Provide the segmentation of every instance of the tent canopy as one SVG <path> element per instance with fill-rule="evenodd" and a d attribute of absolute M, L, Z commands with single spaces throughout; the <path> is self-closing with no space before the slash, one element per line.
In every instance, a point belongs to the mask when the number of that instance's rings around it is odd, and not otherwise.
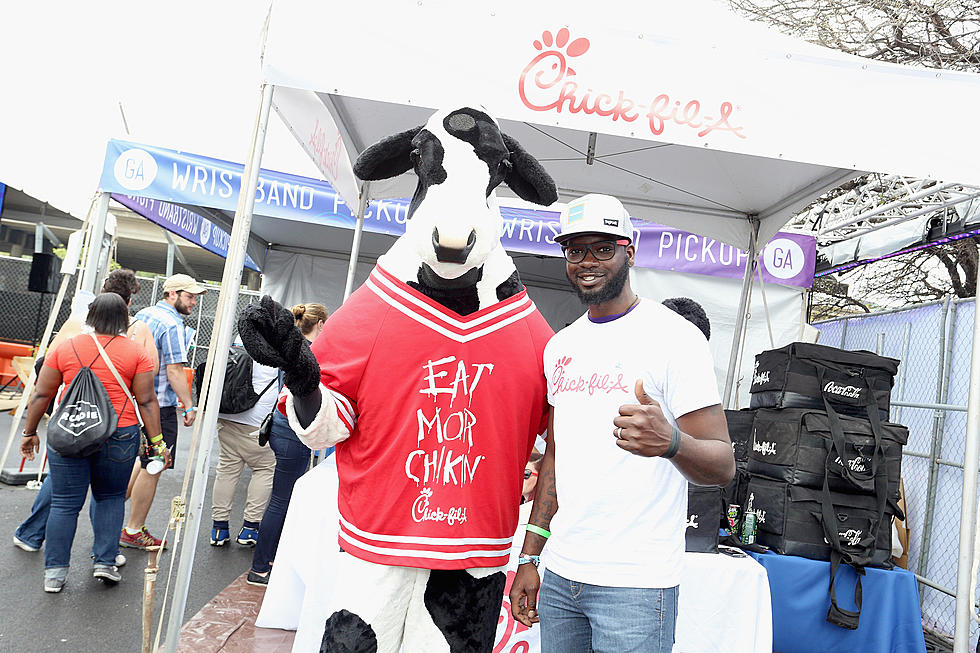
<path fill-rule="evenodd" d="M 746 249 L 749 243 L 748 215 L 760 218 L 760 243 L 764 243 L 798 210 L 826 190 L 867 169 L 959 181 L 980 180 L 980 163 L 973 154 L 980 146 L 980 132 L 959 130 L 980 98 L 976 76 L 875 63 L 790 39 L 736 17 L 717 3 L 689 2 L 673 10 L 659 3 L 626 2 L 614 12 L 596 12 L 553 1 L 490 6 L 434 0 L 377 7 L 371 2 L 311 7 L 297 0 L 280 0 L 272 8 L 263 63 L 266 80 L 272 84 L 313 91 L 337 122 L 351 157 L 382 137 L 424 123 L 433 108 L 468 103 L 483 104 L 555 177 L 562 201 L 590 191 L 617 195 L 635 217 L 696 232 Z M 405 197 L 415 186 L 414 176 L 371 184 L 370 197 Z"/>
<path fill-rule="evenodd" d="M 980 181 L 980 131 L 965 129 L 980 98 L 977 75 L 920 70 L 849 57 L 778 36 L 734 17 L 721 4 L 693 0 L 673 5 L 627 0 L 606 11 L 591 4 L 544 0 L 534 3 L 464 3 L 441 0 L 309 4 L 300 0 L 277 0 L 270 11 L 263 57 L 264 86 L 234 226 L 209 365 L 213 382 L 223 378 L 234 307 L 225 294 L 237 291 L 274 86 L 304 91 L 338 123 L 344 151 L 352 158 L 378 139 L 423 123 L 433 108 L 483 104 L 555 177 L 562 201 L 589 191 L 609 192 L 621 198 L 634 217 L 694 232 L 756 253 L 798 209 L 860 171 L 880 171 L 958 182 Z M 193 536 L 184 541 L 167 638 L 167 650 L 175 652 L 196 542 Z M 300 142 L 323 150 L 327 165 L 335 163 L 334 142 L 322 143 L 317 123 L 276 108 Z M 217 420 L 217 398 L 205 389 L 205 408 L 194 434 L 207 429 L 196 465 L 198 481 L 206 480 L 212 434 Z M 383 183 L 371 183 L 365 198 L 409 196 L 416 182 L 409 174 Z M 204 505 L 204 482 L 194 482 L 187 527 L 196 534 Z M 979 445 L 969 438 L 965 476 L 973 475 L 965 496 L 974 496 Z M 961 550 L 975 517 L 969 502 L 964 504 Z M 971 392 L 970 421 L 980 412 L 980 393 Z M 738 318 L 740 325 L 749 284 L 746 275 Z M 736 368 L 734 346 L 729 374 Z"/>

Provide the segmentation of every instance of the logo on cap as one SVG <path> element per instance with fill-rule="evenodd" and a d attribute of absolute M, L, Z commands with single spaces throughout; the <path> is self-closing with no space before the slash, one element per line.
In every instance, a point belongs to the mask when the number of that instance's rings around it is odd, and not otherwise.
<path fill-rule="evenodd" d="M 606 226 L 617 227 L 619 227 L 619 221 L 616 219 L 604 218 L 602 223 Z"/>
<path fill-rule="evenodd" d="M 569 224 L 580 221 L 584 219 L 584 212 L 585 204 L 577 204 L 569 207 L 568 212 L 568 222 Z"/>

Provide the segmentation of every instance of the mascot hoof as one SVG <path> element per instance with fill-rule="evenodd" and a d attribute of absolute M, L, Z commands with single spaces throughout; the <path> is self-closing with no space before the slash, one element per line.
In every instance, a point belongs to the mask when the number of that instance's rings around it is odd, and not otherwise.
<path fill-rule="evenodd" d="M 475 578 L 464 570 L 431 570 L 424 596 L 425 605 L 434 623 L 445 637 L 450 646 L 450 653 L 489 653 L 493 648 L 506 578 L 505 573 L 497 572 L 483 578 Z"/>
<path fill-rule="evenodd" d="M 378 645 L 375 633 L 371 626 L 358 616 L 346 610 L 341 610 L 334 613 L 327 619 L 319 653 L 377 653 Z"/>

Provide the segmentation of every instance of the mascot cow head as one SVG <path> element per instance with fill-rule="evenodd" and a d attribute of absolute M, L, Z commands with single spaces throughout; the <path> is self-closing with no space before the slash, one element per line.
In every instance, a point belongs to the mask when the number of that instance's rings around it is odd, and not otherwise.
<path fill-rule="evenodd" d="M 497 300 L 487 292 L 512 276 L 516 279 L 516 271 L 500 245 L 502 222 L 493 189 L 503 182 L 521 198 L 542 205 L 549 205 L 558 199 L 555 184 L 538 162 L 513 139 L 501 132 L 495 120 L 482 109 L 464 107 L 436 112 L 426 124 L 386 138 L 363 151 L 354 164 L 354 173 L 366 181 L 391 178 L 413 169 L 419 180 L 408 210 L 409 219 L 405 234 L 386 256 L 385 266 L 393 273 L 423 290 L 471 289 L 480 284 L 494 287 L 481 289 L 478 308 Z"/>

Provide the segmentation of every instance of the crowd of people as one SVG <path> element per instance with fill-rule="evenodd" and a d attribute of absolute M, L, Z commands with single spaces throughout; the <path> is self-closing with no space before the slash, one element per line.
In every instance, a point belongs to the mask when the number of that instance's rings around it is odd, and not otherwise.
<path fill-rule="evenodd" d="M 522 494 L 534 502 L 509 599 L 516 619 L 528 627 L 540 622 L 543 651 L 669 651 L 674 640 L 687 482 L 723 486 L 732 476 L 734 464 L 705 333 L 666 306 L 640 298 L 631 288 L 629 274 L 636 252 L 628 214 L 616 198 L 589 194 L 568 206 L 580 206 L 575 221 L 564 210 L 559 237 L 570 285 L 589 309 L 582 317 L 555 335 L 543 350 L 549 416 L 544 453 L 530 464 Z M 98 450 L 85 457 L 67 457 L 48 447 L 49 474 L 26 521 L 14 533 L 14 544 L 31 552 L 45 546 L 44 591 L 57 593 L 64 587 L 78 514 L 91 488 L 90 516 L 94 533 L 93 576 L 107 583 L 119 582 L 125 558 L 118 547 L 153 548 L 167 545 L 149 533 L 144 523 L 160 477 L 147 464 L 156 455 L 172 468 L 179 420 L 191 427 L 197 414 L 184 371 L 189 345 L 184 321 L 205 289 L 186 274 L 167 278 L 160 301 L 129 318 L 129 298 L 138 287 L 131 270 L 113 272 L 79 328 L 65 326 L 42 365 L 27 414 L 21 452 L 30 460 L 39 452 L 38 425 L 62 384 L 67 385 L 86 364 L 105 386 L 119 419 L 115 431 Z M 246 466 L 252 470 L 237 544 L 255 547 L 248 583 L 268 584 L 294 483 L 310 466 L 310 451 L 282 413 L 284 372 L 255 362 L 251 368 L 255 404 L 241 412 L 218 415 L 220 451 L 213 494 L 211 544 L 217 548 L 231 541 L 231 515 L 235 489 Z M 308 348 L 324 328 L 328 315 L 322 304 L 293 305 L 291 315 Z M 547 543 L 548 567 L 542 579 L 536 568 Z M 608 379 L 602 387 L 579 382 L 583 377 Z M 130 516 L 123 527 L 124 501 L 131 499 Z M 99 359 L 100 344 L 116 369 Z M 609 437 L 614 447 L 598 446 L 598 436 Z M 624 614 L 633 627 L 622 628 Z M 599 485 L 583 479 L 603 478 Z"/>
<path fill-rule="evenodd" d="M 49 470 L 28 515 L 13 533 L 13 545 L 27 552 L 45 551 L 44 591 L 60 593 L 66 584 L 78 515 L 90 491 L 89 513 L 93 534 L 93 577 L 107 584 L 119 583 L 127 560 L 120 548 L 147 550 L 167 547 L 166 541 L 151 534 L 145 523 L 154 500 L 161 470 L 150 465 L 156 458 L 166 470 L 174 467 L 179 422 L 192 427 L 197 415 L 186 371 L 193 332 L 183 322 L 206 289 L 187 274 L 177 274 L 165 279 L 161 300 L 130 317 L 129 306 L 140 286 L 133 270 L 116 269 L 107 276 L 100 295 L 92 301 L 83 320 L 71 316 L 60 328 L 44 357 L 37 362 L 37 382 L 26 413 L 20 452 L 30 462 L 41 453 L 38 428 L 45 414 L 50 415 L 81 368 L 88 367 L 105 388 L 117 417 L 116 429 L 96 451 L 82 457 L 62 455 L 48 445 L 43 453 Z M 300 442 L 284 417 L 275 408 L 283 382 L 277 369 L 254 363 L 252 381 L 258 401 L 245 412 L 218 415 L 219 458 L 213 492 L 213 526 L 210 543 L 218 547 L 230 541 L 229 521 L 235 490 L 245 465 L 251 470 L 242 525 L 236 540 L 240 545 L 255 547 L 248 583 L 267 585 L 294 483 L 310 466 L 310 449 Z M 319 303 L 294 305 L 295 322 L 310 343 L 316 338 L 327 318 L 327 309 Z M 257 429 L 266 417 L 272 420 L 268 443 L 259 443 Z M 104 362 L 90 333 L 94 335 L 107 353 L 116 373 Z M 129 518 L 124 520 L 126 501 L 130 501 Z"/>

